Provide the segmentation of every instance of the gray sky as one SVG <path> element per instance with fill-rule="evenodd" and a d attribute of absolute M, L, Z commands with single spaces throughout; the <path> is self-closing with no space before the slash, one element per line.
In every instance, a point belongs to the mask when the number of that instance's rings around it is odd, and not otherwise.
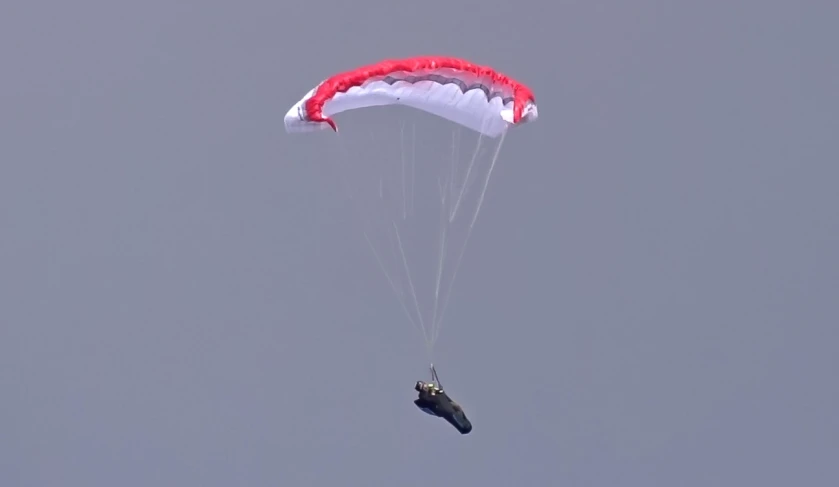
<path fill-rule="evenodd" d="M 425 485 L 429 467 L 443 485 L 714 486 L 835 485 L 839 451 L 837 321 L 839 314 L 838 68 L 836 2 L 726 1 L 556 1 L 294 2 L 260 1 L 30 2 L 8 0 L 0 13 L 0 486 L 38 486 Z M 537 123 L 510 132 L 460 272 L 436 353 L 443 382 L 476 426 L 467 437 L 411 405 L 413 382 L 426 374 L 421 340 L 409 327 L 346 209 L 346 201 L 326 163 L 328 146 L 284 133 L 281 116 L 306 90 L 331 73 L 385 58 L 439 53 L 465 57 L 506 71 L 534 88 L 541 112 Z"/>

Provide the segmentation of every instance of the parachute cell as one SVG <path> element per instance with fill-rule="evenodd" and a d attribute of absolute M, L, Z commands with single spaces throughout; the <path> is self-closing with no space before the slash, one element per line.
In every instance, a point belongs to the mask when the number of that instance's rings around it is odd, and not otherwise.
<path fill-rule="evenodd" d="M 510 124 L 527 123 L 539 117 L 534 95 L 527 86 L 489 67 L 478 65 L 462 59 L 447 57 L 416 57 L 402 60 L 387 60 L 335 75 L 320 83 L 289 109 L 284 120 L 287 132 L 296 133 L 317 131 L 331 128 L 337 132 L 337 127 L 330 117 L 338 113 L 359 108 L 388 105 L 402 105 L 428 112 L 466 127 L 493 138 L 500 136 Z"/>

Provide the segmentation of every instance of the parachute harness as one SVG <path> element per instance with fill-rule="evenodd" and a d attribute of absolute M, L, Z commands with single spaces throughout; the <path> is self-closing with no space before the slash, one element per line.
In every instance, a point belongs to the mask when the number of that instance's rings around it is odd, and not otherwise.
<path fill-rule="evenodd" d="M 432 382 L 436 383 L 441 390 L 443 389 L 442 383 L 440 381 L 433 363 L 430 366 L 430 367 Z"/>

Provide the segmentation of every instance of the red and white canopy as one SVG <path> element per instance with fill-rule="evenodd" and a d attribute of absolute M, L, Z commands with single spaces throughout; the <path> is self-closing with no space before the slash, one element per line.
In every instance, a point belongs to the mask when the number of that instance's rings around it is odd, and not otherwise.
<path fill-rule="evenodd" d="M 347 110 L 384 105 L 404 105 L 437 115 L 491 137 L 499 137 L 509 126 L 535 120 L 538 116 L 534 95 L 527 86 L 489 67 L 474 64 L 462 59 L 436 56 L 383 61 L 332 76 L 315 87 L 289 109 L 284 119 L 287 133 L 309 132 L 331 128 L 338 131 L 330 116 Z"/>

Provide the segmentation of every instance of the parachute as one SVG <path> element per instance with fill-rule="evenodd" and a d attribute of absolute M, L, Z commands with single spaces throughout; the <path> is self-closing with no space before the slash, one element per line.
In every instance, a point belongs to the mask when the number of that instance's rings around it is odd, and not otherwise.
<path fill-rule="evenodd" d="M 508 123 L 517 124 L 535 120 L 538 115 L 534 95 L 528 87 L 488 67 L 476 65 L 461 59 L 446 57 L 421 57 L 403 60 L 387 60 L 330 77 L 309 92 L 288 111 L 285 118 L 287 132 L 305 132 L 330 128 L 337 131 L 337 127 L 330 115 L 353 109 L 398 104 L 429 112 L 492 137 L 496 137 L 506 130 Z"/>
<path fill-rule="evenodd" d="M 284 118 L 286 131 L 291 134 L 331 131 L 337 133 L 340 153 L 334 160 L 345 190 L 362 224 L 362 234 L 409 322 L 423 334 L 429 359 L 433 360 L 433 351 L 466 247 L 481 208 L 500 149 L 509 128 L 537 120 L 538 113 L 534 95 L 527 86 L 487 66 L 452 57 L 426 56 L 383 61 L 336 74 L 316 85 L 289 109 Z M 462 138 L 476 137 L 471 153 L 461 160 Z M 339 129 L 335 119 L 346 116 L 350 120 Z M 487 148 L 486 138 L 496 146 Z M 430 154 L 418 157 L 423 150 Z"/>

